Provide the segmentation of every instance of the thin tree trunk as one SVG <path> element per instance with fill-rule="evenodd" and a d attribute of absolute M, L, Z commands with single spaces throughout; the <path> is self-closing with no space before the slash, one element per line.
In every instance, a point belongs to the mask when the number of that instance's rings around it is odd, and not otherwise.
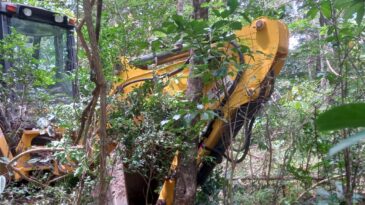
<path fill-rule="evenodd" d="M 345 59 L 347 55 L 346 53 L 343 53 L 341 46 L 341 41 L 339 37 L 339 34 L 338 21 L 334 12 L 333 11 L 332 18 L 332 22 L 334 27 L 334 31 L 335 37 L 338 45 L 339 46 L 334 49 L 337 54 L 338 63 L 339 71 L 339 75 L 342 76 L 340 83 L 341 103 L 341 104 L 345 104 L 345 101 L 347 97 L 347 70 L 344 66 Z M 350 148 L 347 148 L 343 150 L 345 169 L 345 179 L 344 192 L 346 204 L 349 205 L 353 204 L 352 201 L 353 194 L 352 183 L 352 159 L 351 152 Z M 344 139 L 348 137 L 348 132 L 345 128 L 341 133 Z"/>
<path fill-rule="evenodd" d="M 186 139 L 189 144 L 189 148 L 187 149 L 185 154 L 181 156 L 180 163 L 178 169 L 178 176 L 176 185 L 174 201 L 176 205 L 187 205 L 194 204 L 196 192 L 197 184 L 196 180 L 197 174 L 197 169 L 195 157 L 196 157 L 198 149 L 197 148 L 198 138 L 194 137 L 193 139 Z M 189 101 L 197 103 L 201 102 L 203 87 L 202 79 L 197 77 L 193 76 L 194 64 L 198 64 L 201 62 L 194 62 L 193 57 L 191 61 L 190 73 L 187 86 L 186 97 Z M 201 8 L 201 4 L 210 1 L 208 0 L 193 0 L 193 4 L 194 8 L 193 17 L 196 19 L 208 19 L 208 8 Z M 191 126 L 194 126 L 197 120 L 198 119 L 192 120 Z"/>
<path fill-rule="evenodd" d="M 179 15 L 182 15 L 184 10 L 184 2 L 185 4 L 184 0 L 177 0 L 177 8 L 176 6 L 177 10 L 177 14 Z"/>
<path fill-rule="evenodd" d="M 85 19 L 85 23 L 88 31 L 90 42 L 90 63 L 92 71 L 94 71 L 95 75 L 95 82 L 96 86 L 100 88 L 100 113 L 99 126 L 100 148 L 100 158 L 99 173 L 100 193 L 98 201 L 98 204 L 105 204 L 107 197 L 107 191 L 108 183 L 106 179 L 107 174 L 106 169 L 106 146 L 107 142 L 106 125 L 107 121 L 106 100 L 107 93 L 106 88 L 106 81 L 103 73 L 102 66 L 98 41 L 100 29 L 100 19 L 96 19 L 98 28 L 96 30 L 93 23 L 92 12 L 92 3 L 88 0 L 83 1 Z M 100 0 L 98 2 L 99 13 L 98 18 L 101 18 L 102 1 Z"/>
<path fill-rule="evenodd" d="M 210 1 L 211 0 L 193 0 L 193 8 L 194 6 L 193 17 L 195 19 L 206 19 L 207 21 L 208 17 L 208 7 L 202 8 L 201 6 L 202 4 Z"/>

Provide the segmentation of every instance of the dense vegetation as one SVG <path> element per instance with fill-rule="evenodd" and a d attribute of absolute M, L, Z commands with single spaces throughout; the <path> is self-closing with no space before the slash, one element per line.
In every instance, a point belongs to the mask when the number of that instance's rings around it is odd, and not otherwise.
<path fill-rule="evenodd" d="M 149 184 L 146 192 L 154 193 L 158 191 L 169 168 L 171 160 L 177 150 L 187 155 L 192 152 L 192 147 L 208 122 L 217 116 L 214 110 L 205 110 L 202 106 L 214 102 L 204 96 L 195 101 L 189 101 L 183 92 L 173 96 L 163 93 L 163 87 L 168 83 L 163 79 L 154 79 L 132 92 L 127 96 L 107 95 L 107 108 L 98 102 L 98 94 L 102 100 L 103 85 L 98 83 L 97 61 L 91 59 L 95 54 L 84 48 L 83 39 L 88 47 L 93 49 L 93 40 L 97 42 L 101 68 L 106 79 L 107 93 L 111 93 L 115 82 L 121 81 L 116 73 L 125 67 L 125 57 L 132 59 L 140 55 L 173 49 L 176 42 L 183 41 L 186 48 L 194 50 L 195 75 L 201 77 L 204 85 L 233 73 L 227 73 L 227 64 L 238 64 L 237 60 L 220 51 L 225 44 L 236 38 L 232 31 L 240 29 L 258 17 L 265 16 L 274 19 L 280 19 L 288 25 L 290 32 L 290 48 L 286 63 L 275 83 L 275 88 L 270 99 L 259 113 L 253 126 L 252 142 L 246 160 L 237 164 L 224 159 L 205 184 L 197 189 L 195 204 L 362 204 L 365 200 L 365 145 L 361 140 L 365 139 L 365 134 L 360 127 L 365 127 L 365 26 L 364 22 L 365 2 L 361 0 L 312 0 L 296 1 L 274 0 L 257 1 L 251 0 L 212 0 L 202 4 L 209 12 L 208 20 L 200 20 L 192 17 L 195 8 L 190 1 L 158 0 L 150 1 L 128 0 L 112 0 L 96 1 L 92 19 L 100 19 L 100 35 L 93 39 L 85 19 L 85 5 L 80 1 L 42 1 L 24 0 L 15 2 L 37 6 L 71 15 L 85 26 L 77 27 L 78 39 L 77 44 L 78 64 L 77 69 L 64 75 L 78 85 L 78 94 L 71 99 L 53 94 L 57 84 L 62 84 L 56 70 L 45 71 L 36 67 L 45 64 L 34 59 L 32 48 L 28 46 L 22 36 L 15 32 L 0 42 L 0 60 L 16 59 L 11 70 L 1 73 L 0 96 L 0 112 L 25 101 L 34 108 L 26 113 L 31 119 L 24 120 L 24 116 L 13 116 L 14 122 L 4 129 L 4 124 L 0 124 L 9 141 L 14 143 L 19 139 L 22 122 L 37 122 L 36 118 L 46 118 L 54 124 L 66 130 L 63 138 L 48 145 L 57 148 L 67 148 L 53 154 L 56 159 L 66 162 L 70 159 L 77 164 L 75 171 L 51 186 L 45 188 L 33 183 L 7 182 L 6 187 L 0 198 L 4 204 L 50 204 L 86 204 L 95 201 L 104 169 L 123 162 L 127 173 L 139 173 Z M 103 141 L 117 143 L 116 151 L 105 161 L 99 157 L 105 154 Z M 107 109 L 106 135 L 100 134 L 101 109 Z M 234 149 L 244 138 L 244 130 L 237 135 L 236 144 L 229 151 L 234 157 L 237 153 Z M 81 138 L 85 149 L 74 149 L 72 142 L 77 138 Z M 38 179 L 45 184 L 49 176 L 38 172 Z M 251 54 L 249 48 L 242 46 L 241 50 L 246 56 Z M 63 98 L 62 105 L 53 106 L 57 97 Z M 236 65 L 237 72 L 244 70 L 244 66 Z M 102 6 L 102 13 L 96 12 L 98 4 Z M 21 89 L 11 89 L 21 84 Z M 107 182 L 114 180 L 107 178 Z"/>

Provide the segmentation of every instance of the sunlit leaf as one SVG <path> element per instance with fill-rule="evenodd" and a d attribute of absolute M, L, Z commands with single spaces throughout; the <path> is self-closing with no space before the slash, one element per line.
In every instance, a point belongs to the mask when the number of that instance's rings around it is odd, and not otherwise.
<path fill-rule="evenodd" d="M 346 6 L 347 5 L 351 4 L 353 0 L 335 0 L 334 3 L 335 8 L 340 9 Z"/>
<path fill-rule="evenodd" d="M 164 120 L 160 122 L 161 126 L 162 126 L 166 125 L 169 121 L 170 120 Z"/>
<path fill-rule="evenodd" d="M 229 10 L 224 10 L 224 11 L 220 13 L 220 15 L 222 18 L 226 18 L 230 15 L 231 15 L 232 12 Z"/>
<path fill-rule="evenodd" d="M 0 193 L 1 195 L 4 191 L 6 184 L 6 180 L 5 176 L 1 175 L 0 178 Z"/>
<path fill-rule="evenodd" d="M 202 120 L 209 120 L 210 118 L 209 114 L 205 112 L 203 114 L 202 112 L 201 119 Z"/>
<path fill-rule="evenodd" d="M 248 16 L 245 12 L 241 12 L 240 15 L 249 23 L 251 23 L 252 20 L 250 19 L 249 14 Z"/>
<path fill-rule="evenodd" d="M 344 9 L 344 13 L 343 17 L 346 19 L 348 19 L 353 18 L 356 14 L 356 21 L 358 25 L 360 25 L 362 21 L 364 15 L 365 9 L 365 1 L 361 0 L 354 0 L 345 5 L 343 5 Z"/>
<path fill-rule="evenodd" d="M 331 16 L 331 3 L 328 1 L 323 1 L 321 4 L 321 11 L 323 15 L 327 18 L 330 18 Z"/>
<path fill-rule="evenodd" d="M 363 131 L 358 133 L 342 141 L 333 147 L 329 150 L 329 155 L 331 156 L 341 151 L 342 150 L 347 148 L 365 139 L 365 130 Z"/>
<path fill-rule="evenodd" d="M 312 7 L 307 13 L 307 17 L 310 19 L 314 19 L 318 12 L 318 9 L 316 7 Z"/>
<path fill-rule="evenodd" d="M 178 115 L 174 115 L 173 118 L 175 121 L 180 119 L 181 117 L 181 115 L 177 114 Z"/>
<path fill-rule="evenodd" d="M 0 163 L 5 164 L 7 164 L 11 161 L 6 157 L 0 157 Z"/>

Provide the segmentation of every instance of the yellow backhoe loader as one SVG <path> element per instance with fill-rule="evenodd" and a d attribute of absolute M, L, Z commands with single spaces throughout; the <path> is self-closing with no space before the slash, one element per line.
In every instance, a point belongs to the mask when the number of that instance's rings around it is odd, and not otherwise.
<path fill-rule="evenodd" d="M 220 82 L 212 83 L 204 88 L 204 94 L 216 97 L 217 101 L 206 106 L 206 109 L 214 109 L 220 116 L 211 121 L 207 126 L 203 134 L 203 139 L 200 143 L 197 159 L 198 172 L 197 177 L 197 183 L 201 186 L 217 164 L 221 162 L 223 157 L 232 160 L 226 153 L 226 149 L 230 146 L 232 138 L 244 127 L 246 136 L 244 143 L 242 156 L 237 161 L 242 161 L 247 153 L 251 138 L 251 130 L 257 113 L 261 107 L 269 98 L 273 90 L 274 81 L 284 64 L 288 51 L 288 42 L 289 36 L 287 27 L 282 22 L 265 17 L 261 17 L 235 33 L 239 40 L 226 45 L 227 51 L 241 63 L 247 65 L 243 71 L 239 71 L 232 65 L 229 69 L 235 74 L 227 77 Z M 52 55 L 52 62 L 47 62 L 46 66 L 52 65 L 59 73 L 71 71 L 75 68 L 76 61 L 75 54 L 75 43 L 73 33 L 75 20 L 63 15 L 42 9 L 23 5 L 4 2 L 0 2 L 0 40 L 4 39 L 14 31 L 28 37 L 30 44 L 37 48 L 35 57 L 40 59 L 46 55 L 41 52 L 48 52 L 47 55 Z M 143 56 L 129 63 L 124 57 L 122 63 L 126 69 L 122 70 L 119 75 L 121 81 L 113 86 L 113 95 L 127 94 L 147 81 L 157 78 L 174 79 L 164 88 L 164 92 L 172 95 L 183 92 L 187 89 L 187 80 L 190 70 L 183 64 L 189 64 L 190 52 L 180 48 L 165 53 Z M 9 146 L 3 132 L 10 132 L 13 126 L 8 123 L 0 123 L 0 154 L 10 160 L 15 180 L 20 180 L 25 177 L 29 177 L 30 172 L 36 170 L 49 170 L 55 175 L 62 175 L 73 171 L 72 166 L 63 165 L 54 160 L 39 164 L 29 163 L 38 153 L 33 152 L 35 146 L 43 145 L 58 138 L 62 133 L 62 129 L 56 130 L 46 127 L 39 129 L 34 126 L 23 129 L 20 140 L 14 148 Z M 175 155 L 169 175 L 165 180 L 159 195 L 158 204 L 173 204 L 174 191 L 176 182 L 176 171 L 179 161 L 179 156 Z M 59 90 L 72 98 L 72 92 L 76 92 L 74 86 L 65 79 L 53 87 L 53 91 Z M 251 55 L 243 55 L 237 48 L 239 44 L 243 44 L 251 48 Z M 1 60 L 1 72 L 5 73 L 12 67 L 12 62 Z M 223 83 L 228 89 L 226 93 L 222 93 L 218 88 Z M 207 156 L 213 157 L 213 164 L 201 159 Z M 158 69 L 148 69 L 151 60 Z M 0 170 L 3 174 L 8 171 L 5 166 L 0 166 Z M 0 121 L 7 116 L 0 112 Z"/>

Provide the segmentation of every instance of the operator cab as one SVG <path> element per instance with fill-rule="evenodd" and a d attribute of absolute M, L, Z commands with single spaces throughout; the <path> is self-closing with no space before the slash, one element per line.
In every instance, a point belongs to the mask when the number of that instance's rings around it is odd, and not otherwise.
<path fill-rule="evenodd" d="M 71 19 L 66 16 L 39 8 L 19 4 L 15 4 L 7 2 L 0 2 L 0 40 L 4 40 L 9 35 L 21 35 L 25 41 L 25 47 L 28 49 L 32 49 L 33 53 L 32 57 L 37 61 L 35 66 L 33 68 L 54 74 L 58 82 L 56 84 L 61 85 L 64 77 L 64 74 L 75 69 L 76 56 L 74 47 L 75 43 L 73 34 L 75 19 Z M 17 59 L 13 63 L 8 59 L 0 59 L 2 66 L 2 72 L 6 72 L 15 64 Z M 71 94 L 72 90 L 71 85 L 66 86 L 64 81 L 62 87 L 66 93 Z"/>
<path fill-rule="evenodd" d="M 0 105 L 4 106 L 6 110 L 15 113 L 21 113 L 18 118 L 11 121 L 29 122 L 26 127 L 41 128 L 34 123 L 40 118 L 47 118 L 52 112 L 52 107 L 59 105 L 71 104 L 74 100 L 76 89 L 76 85 L 73 71 L 76 66 L 76 56 L 74 32 L 75 24 L 75 20 L 64 15 L 43 9 L 25 5 L 6 2 L 0 2 Z M 14 125 L 10 127 L 18 127 L 18 125 Z"/>

